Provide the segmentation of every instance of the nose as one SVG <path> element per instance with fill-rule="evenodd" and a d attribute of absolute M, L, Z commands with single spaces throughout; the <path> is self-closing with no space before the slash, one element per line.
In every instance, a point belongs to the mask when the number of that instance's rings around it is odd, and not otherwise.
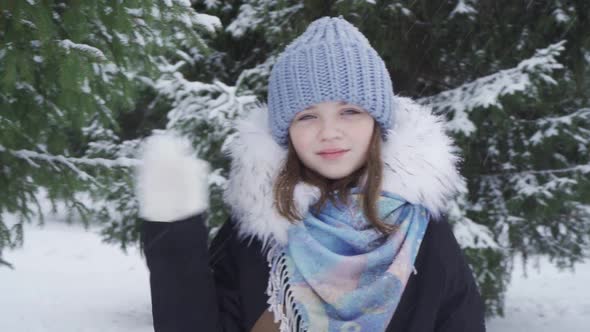
<path fill-rule="evenodd" d="M 322 141 L 329 141 L 338 139 L 342 138 L 342 130 L 340 126 L 338 125 L 337 121 L 322 121 L 321 127 L 319 133 L 319 139 Z"/>

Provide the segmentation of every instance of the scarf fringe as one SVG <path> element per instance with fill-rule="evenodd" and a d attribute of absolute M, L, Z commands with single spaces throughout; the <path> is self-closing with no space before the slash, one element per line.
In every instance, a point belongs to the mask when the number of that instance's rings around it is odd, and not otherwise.
<path fill-rule="evenodd" d="M 289 282 L 289 277 L 286 265 L 286 258 L 282 250 L 282 246 L 277 241 L 273 240 L 269 245 L 267 255 L 267 259 L 270 267 L 269 280 L 266 292 L 268 296 L 269 311 L 273 312 L 275 324 L 280 321 L 279 332 L 307 332 L 308 328 L 307 324 L 303 319 L 300 309 L 295 301 Z M 286 312 L 282 311 L 284 306 Z"/>

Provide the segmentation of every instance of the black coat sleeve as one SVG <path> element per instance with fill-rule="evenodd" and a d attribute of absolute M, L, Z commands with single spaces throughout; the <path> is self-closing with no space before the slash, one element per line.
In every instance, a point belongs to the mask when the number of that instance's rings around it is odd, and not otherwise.
<path fill-rule="evenodd" d="M 467 262 L 466 258 L 455 237 L 449 224 L 445 220 L 438 225 L 440 229 L 439 249 L 439 253 L 445 256 L 440 258 L 445 264 L 445 279 L 442 301 L 439 308 L 435 325 L 436 327 L 435 332 L 485 332 L 485 308 L 471 270 Z"/>
<path fill-rule="evenodd" d="M 203 221 L 205 215 L 201 214 L 177 221 L 164 223 L 160 222 L 143 221 L 141 227 L 141 238 L 149 272 L 154 328 L 156 332 L 188 332 L 192 331 L 231 332 L 242 331 L 239 305 L 236 286 L 236 272 L 231 270 L 234 265 L 227 261 L 232 256 L 224 254 L 227 231 L 225 226 L 220 230 L 209 251 L 207 243 L 208 231 Z M 214 274 L 212 264 L 218 268 Z"/>

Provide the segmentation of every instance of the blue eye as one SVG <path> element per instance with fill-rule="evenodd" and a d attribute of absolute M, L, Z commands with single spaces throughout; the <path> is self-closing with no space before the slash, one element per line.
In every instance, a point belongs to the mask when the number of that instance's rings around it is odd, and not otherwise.
<path fill-rule="evenodd" d="M 348 114 L 352 115 L 356 114 L 360 114 L 360 111 L 353 109 L 347 109 L 349 110 L 345 110 L 343 113 L 348 115 Z"/>
<path fill-rule="evenodd" d="M 304 115 L 300 117 L 296 120 L 300 121 L 303 121 L 314 118 L 314 116 L 312 115 Z"/>

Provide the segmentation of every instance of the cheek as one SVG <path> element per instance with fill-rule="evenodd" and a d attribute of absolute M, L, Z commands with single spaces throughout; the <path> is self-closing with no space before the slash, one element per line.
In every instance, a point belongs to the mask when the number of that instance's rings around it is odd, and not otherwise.
<path fill-rule="evenodd" d="M 291 141 L 298 155 L 301 155 L 301 152 L 305 151 L 308 147 L 309 143 L 309 136 L 310 138 L 309 130 L 301 126 L 298 126 L 290 128 L 289 133 Z"/>
<path fill-rule="evenodd" d="M 369 145 L 374 129 L 374 120 L 371 118 L 361 120 L 355 124 L 355 128 L 350 128 L 349 131 L 354 136 L 354 140 L 365 145 Z"/>

